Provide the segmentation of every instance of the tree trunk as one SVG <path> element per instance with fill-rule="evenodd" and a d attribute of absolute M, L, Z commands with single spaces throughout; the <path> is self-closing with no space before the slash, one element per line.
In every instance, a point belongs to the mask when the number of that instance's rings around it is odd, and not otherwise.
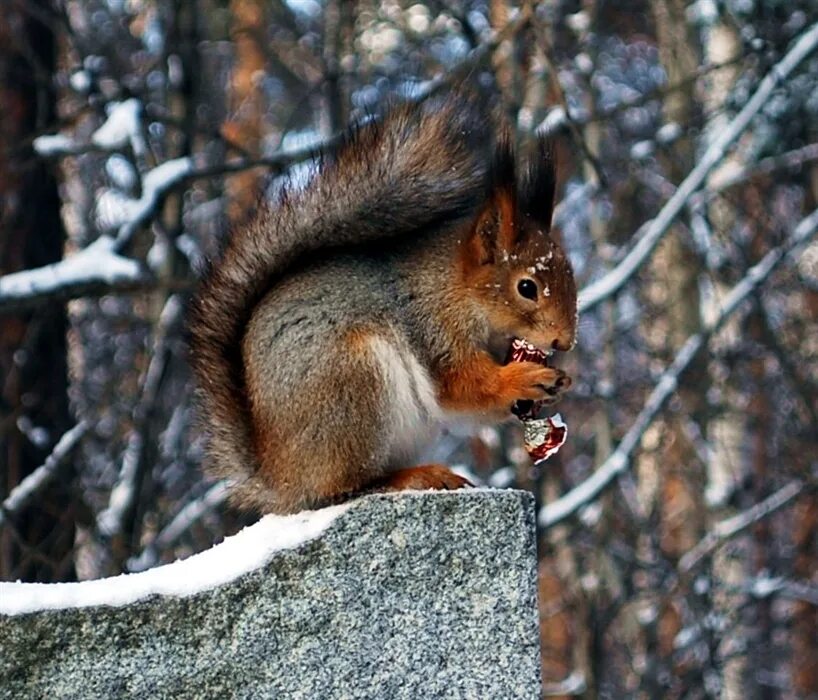
<path fill-rule="evenodd" d="M 51 28 L 36 18 L 48 17 L 51 9 L 47 0 L 32 0 L 28 5 L 11 3 L 0 15 L 0 275 L 58 261 L 62 256 L 64 239 L 56 179 L 44 162 L 38 159 L 29 144 L 35 135 L 54 125 L 56 101 L 52 80 L 56 65 L 56 42 Z M 64 305 L 53 304 L 36 312 L 0 316 L 0 500 L 43 461 L 68 424 L 66 355 L 66 315 Z M 74 506 L 59 478 L 56 485 L 38 495 L 36 503 L 14 517 L 0 535 L 0 578 L 39 581 L 73 580 L 75 573 L 72 553 L 74 544 Z"/>
<path fill-rule="evenodd" d="M 704 366 L 700 361 L 688 371 L 680 388 L 681 409 L 668 415 L 655 428 L 659 437 L 657 473 L 652 476 L 658 483 L 659 545 L 664 556 L 674 561 L 697 542 L 704 530 L 703 467 L 691 443 L 689 426 L 694 424 L 703 435 Z M 675 226 L 658 248 L 651 265 L 652 279 L 649 292 L 653 304 L 661 309 L 662 319 L 651 319 L 650 328 L 645 329 L 647 341 L 658 357 L 670 358 L 688 337 L 701 328 L 698 284 L 699 264 L 680 226 Z M 699 40 L 685 19 L 685 0 L 657 0 L 651 4 L 660 56 L 670 85 L 678 84 L 694 75 L 699 64 Z M 673 661 L 674 640 L 682 625 L 678 606 L 671 599 L 662 606 L 657 622 L 658 642 L 657 668 L 677 677 L 686 671 Z M 692 81 L 687 88 L 667 93 L 664 99 L 663 114 L 665 122 L 690 125 L 698 122 L 699 109 Z M 692 136 L 685 135 L 661 158 L 665 173 L 674 184 L 678 184 L 694 166 L 695 146 Z"/>
<path fill-rule="evenodd" d="M 230 103 L 231 118 L 223 127 L 223 132 L 230 142 L 239 145 L 249 156 L 260 156 L 264 131 L 264 114 L 265 106 L 260 79 L 265 74 L 266 62 L 265 44 L 267 35 L 267 3 L 260 0 L 231 0 L 230 5 L 232 21 L 231 35 L 235 44 L 235 62 L 232 75 Z M 245 222 L 251 216 L 259 196 L 262 172 L 256 169 L 234 175 L 227 179 L 228 213 L 229 222 L 234 225 Z"/>

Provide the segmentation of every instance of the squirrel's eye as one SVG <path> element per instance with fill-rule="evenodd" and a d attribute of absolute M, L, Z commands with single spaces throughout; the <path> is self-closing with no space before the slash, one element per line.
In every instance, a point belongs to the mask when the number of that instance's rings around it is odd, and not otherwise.
<path fill-rule="evenodd" d="M 518 281 L 517 290 L 520 295 L 531 300 L 536 300 L 538 290 L 536 282 L 534 280 L 527 278 Z"/>

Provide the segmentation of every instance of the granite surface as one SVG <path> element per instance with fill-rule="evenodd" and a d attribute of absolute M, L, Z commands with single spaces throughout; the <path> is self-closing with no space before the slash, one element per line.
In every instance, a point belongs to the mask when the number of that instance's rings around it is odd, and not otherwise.
<path fill-rule="evenodd" d="M 276 698 L 299 699 L 366 698 L 473 698 L 478 699 L 539 698 L 540 688 L 532 499 L 524 491 L 470 491 L 365 497 L 338 518 L 317 538 L 276 554 L 268 564 L 229 583 L 185 597 L 155 596 L 121 607 L 95 606 L 0 616 L 0 698 Z"/>

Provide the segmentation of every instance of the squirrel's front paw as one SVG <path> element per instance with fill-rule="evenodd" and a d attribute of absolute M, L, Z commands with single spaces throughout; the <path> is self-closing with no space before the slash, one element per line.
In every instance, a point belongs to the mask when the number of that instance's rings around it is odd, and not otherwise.
<path fill-rule="evenodd" d="M 571 380 L 563 370 L 546 366 L 533 362 L 513 362 L 501 368 L 501 385 L 500 389 L 503 403 L 510 404 L 518 400 L 544 400 L 553 399 L 571 386 Z"/>

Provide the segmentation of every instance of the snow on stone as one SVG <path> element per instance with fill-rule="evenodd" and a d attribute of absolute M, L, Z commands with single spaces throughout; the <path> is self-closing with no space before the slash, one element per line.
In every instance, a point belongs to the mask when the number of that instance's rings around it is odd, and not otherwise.
<path fill-rule="evenodd" d="M 35 138 L 33 142 L 33 147 L 38 154 L 44 157 L 59 155 L 71 151 L 75 148 L 75 144 L 69 138 L 62 134 L 55 134 L 53 135 L 45 135 Z"/>
<path fill-rule="evenodd" d="M 349 508 L 351 504 L 343 504 L 316 511 L 309 511 L 287 516 L 267 515 L 258 522 L 210 549 L 187 559 L 136 574 L 126 574 L 105 579 L 75 583 L 46 584 L 28 583 L 0 583 L 0 614 L 15 615 L 37 611 L 96 606 L 122 606 L 156 595 L 187 597 L 229 582 L 266 565 L 276 552 L 293 548 L 322 534 L 336 518 Z"/>

